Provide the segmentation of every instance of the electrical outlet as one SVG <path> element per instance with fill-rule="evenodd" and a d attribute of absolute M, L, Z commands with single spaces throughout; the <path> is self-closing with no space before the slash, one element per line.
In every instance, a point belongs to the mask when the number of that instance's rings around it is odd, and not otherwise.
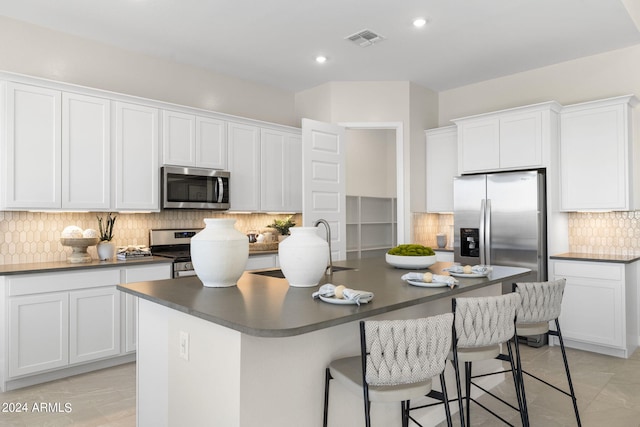
<path fill-rule="evenodd" d="M 179 356 L 184 359 L 188 361 L 189 359 L 189 336 L 188 332 L 180 331 L 179 342 Z"/>

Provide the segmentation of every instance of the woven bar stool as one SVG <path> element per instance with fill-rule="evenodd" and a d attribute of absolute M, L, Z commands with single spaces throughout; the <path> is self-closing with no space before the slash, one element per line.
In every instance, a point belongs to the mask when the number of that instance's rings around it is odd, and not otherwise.
<path fill-rule="evenodd" d="M 516 312 L 520 304 L 521 296 L 515 293 L 505 295 L 488 297 L 457 298 L 452 301 L 454 314 L 453 347 L 452 356 L 456 377 L 461 426 L 471 425 L 470 414 L 470 403 L 473 402 L 487 411 L 508 425 L 513 425 L 487 407 L 471 397 L 471 385 L 477 387 L 520 413 L 521 422 L 524 427 L 529 425 L 524 397 L 521 393 L 521 373 L 516 369 L 520 364 L 520 356 L 515 331 Z M 473 362 L 495 359 L 500 353 L 501 344 L 506 344 L 518 403 L 517 407 L 478 385 L 473 380 L 484 375 L 473 377 L 472 372 Z M 462 392 L 459 362 L 464 362 L 465 368 L 465 393 Z M 515 348 L 515 358 L 513 354 L 512 343 Z"/>
<path fill-rule="evenodd" d="M 442 389 L 441 396 L 435 397 L 448 402 L 444 374 L 447 357 L 451 346 L 452 313 L 442 315 L 410 320 L 360 321 L 361 355 L 339 359 L 331 362 L 325 372 L 325 388 L 323 426 L 327 426 L 328 416 L 330 380 L 334 379 L 356 393 L 363 394 L 364 401 L 365 423 L 367 427 L 371 426 L 370 413 L 371 402 L 401 402 L 402 427 L 407 427 L 409 423 L 409 413 L 410 399 L 421 398 L 432 392 L 432 378 L 439 376 Z M 451 416 L 448 404 L 445 405 L 447 425 L 451 426 Z"/>
<path fill-rule="evenodd" d="M 560 314 L 562 300 L 566 279 L 562 278 L 554 281 L 542 282 L 514 283 L 513 290 L 521 296 L 521 305 L 518 310 L 516 329 L 517 336 L 522 337 L 539 335 L 547 333 L 558 338 L 569 388 L 568 392 L 524 370 L 519 366 L 521 372 L 559 391 L 572 399 L 577 425 L 581 425 L 575 392 L 572 382 L 567 358 L 558 318 Z M 549 330 L 549 321 L 555 321 L 556 330 Z M 524 383 L 522 383 L 522 393 L 524 397 Z"/>

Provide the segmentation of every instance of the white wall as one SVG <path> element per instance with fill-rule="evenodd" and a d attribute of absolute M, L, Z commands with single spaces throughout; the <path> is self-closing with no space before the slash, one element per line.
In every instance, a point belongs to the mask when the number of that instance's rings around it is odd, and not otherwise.
<path fill-rule="evenodd" d="M 446 91 L 439 92 L 439 126 L 449 125 L 451 119 L 518 106 L 553 100 L 565 105 L 632 93 L 640 96 L 640 44 L 631 47 L 608 52 L 491 80 Z"/>
<path fill-rule="evenodd" d="M 396 159 L 395 150 L 396 140 L 395 131 L 384 129 L 375 130 L 369 129 L 347 129 L 346 136 L 347 165 L 346 170 L 346 189 L 347 195 L 376 197 L 396 197 Z"/>
<path fill-rule="evenodd" d="M 424 191 L 425 181 L 424 170 L 418 163 L 415 177 L 412 168 L 415 162 L 423 162 L 424 156 L 424 129 L 437 126 L 437 116 L 438 94 L 432 91 L 409 82 L 331 82 L 305 91 L 297 92 L 295 98 L 297 118 L 308 118 L 332 123 L 377 122 L 402 122 L 403 130 L 404 159 L 401 172 L 405 183 L 404 193 L 405 235 L 409 240 L 411 235 L 411 219 L 409 215 L 413 206 L 412 198 L 416 197 L 424 199 Z"/>
<path fill-rule="evenodd" d="M 294 93 L 189 66 L 113 47 L 0 16 L 0 70 L 23 74 L 147 98 L 287 125 L 300 126 L 294 115 Z"/>

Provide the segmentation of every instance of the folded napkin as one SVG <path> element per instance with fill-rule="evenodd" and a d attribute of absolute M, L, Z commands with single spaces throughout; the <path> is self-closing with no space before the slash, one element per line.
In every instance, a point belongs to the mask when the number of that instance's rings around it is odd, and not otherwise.
<path fill-rule="evenodd" d="M 476 266 L 472 266 L 472 274 L 484 274 L 484 275 L 488 274 L 492 270 L 490 266 L 482 265 L 474 265 Z M 451 272 L 460 274 L 464 274 L 463 267 L 464 266 L 458 265 L 453 265 L 453 266 L 443 269 L 443 270 Z"/>
<path fill-rule="evenodd" d="M 353 301 L 355 304 L 360 305 L 360 303 L 367 303 L 373 299 L 374 295 L 372 292 L 360 290 L 345 288 L 343 291 L 343 299 Z M 318 291 L 314 292 L 311 296 L 315 299 L 321 296 L 328 298 L 335 296 L 335 290 L 336 286 L 332 284 L 328 283 L 321 286 Z"/>
<path fill-rule="evenodd" d="M 449 276 L 432 274 L 432 282 L 446 283 L 448 285 L 452 288 L 459 282 L 453 277 Z M 424 281 L 424 277 L 426 273 L 412 272 L 403 275 L 400 279 L 405 280 Z"/>

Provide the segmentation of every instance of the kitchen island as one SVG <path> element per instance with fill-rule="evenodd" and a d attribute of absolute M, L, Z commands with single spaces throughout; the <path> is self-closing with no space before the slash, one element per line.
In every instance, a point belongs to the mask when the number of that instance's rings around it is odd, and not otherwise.
<path fill-rule="evenodd" d="M 223 426 L 317 426 L 321 424 L 322 412 L 324 369 L 331 359 L 359 353 L 358 321 L 362 319 L 388 319 L 421 317 L 450 312 L 452 297 L 500 294 L 501 282 L 510 282 L 529 273 L 528 269 L 495 266 L 488 278 L 462 278 L 454 289 L 415 287 L 399 279 L 408 270 L 398 270 L 386 264 L 381 258 L 336 262 L 335 266 L 347 268 L 325 277 L 323 281 L 373 292 L 376 296 L 370 303 L 359 306 L 330 304 L 310 297 L 317 288 L 292 288 L 286 280 L 254 272 L 245 272 L 235 288 L 204 288 L 197 277 L 134 283 L 118 286 L 120 290 L 139 297 L 138 362 L 138 426 L 202 425 Z M 363 422 L 361 397 L 335 386 L 331 395 L 330 425 L 359 425 Z M 379 425 L 399 425 L 398 405 L 378 404 L 372 407 L 372 415 Z M 443 411 L 437 408 L 416 416 L 428 425 L 438 420 Z M 439 275 L 450 263 L 436 263 L 429 269 Z"/>

